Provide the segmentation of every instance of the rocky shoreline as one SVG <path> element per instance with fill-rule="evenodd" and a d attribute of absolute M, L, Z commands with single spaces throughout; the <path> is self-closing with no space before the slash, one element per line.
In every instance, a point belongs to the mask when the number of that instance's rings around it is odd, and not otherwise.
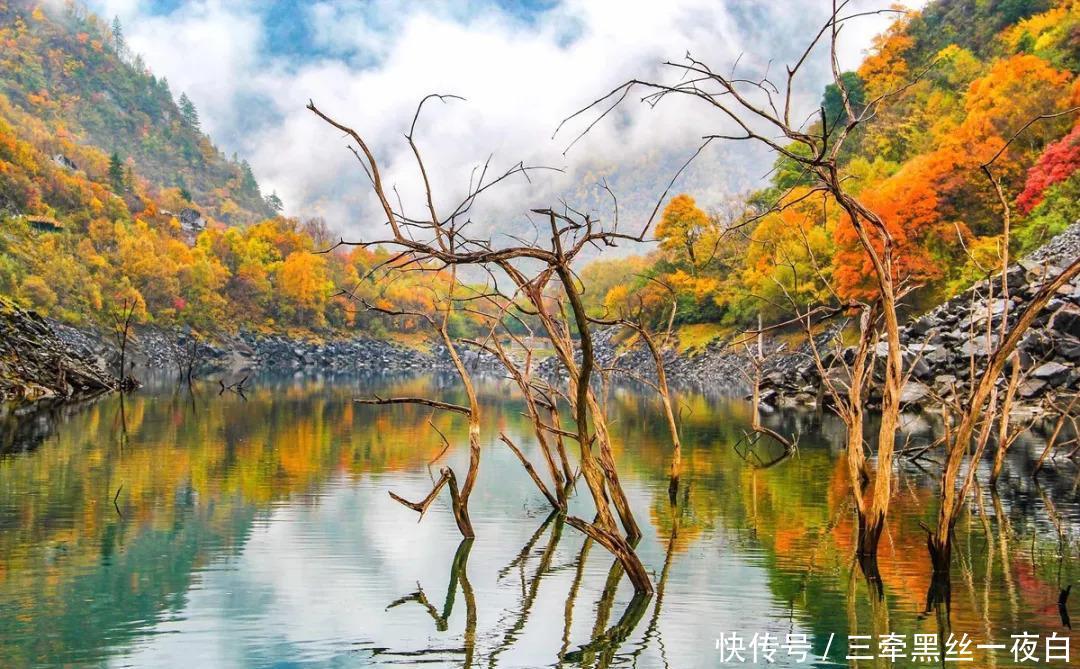
<path fill-rule="evenodd" d="M 900 331 L 906 369 L 910 369 L 910 378 L 902 391 L 902 401 L 912 406 L 936 400 L 965 397 L 973 384 L 972 374 L 978 374 L 997 345 L 999 328 L 1005 316 L 1013 324 L 1037 291 L 1080 255 L 1080 224 L 1075 224 L 1046 245 L 1010 267 L 1005 276 L 1008 298 L 1001 291 L 1001 274 L 977 284 L 905 325 Z M 1061 288 L 1037 317 L 1017 348 L 1021 379 L 1017 394 L 1023 409 L 1035 410 L 1047 402 L 1080 392 L 1080 278 Z M 762 385 L 766 395 L 783 403 L 815 405 L 821 380 L 817 367 L 810 358 L 788 364 L 767 374 Z M 854 359 L 853 346 L 837 351 L 835 347 L 822 348 L 825 365 Z M 845 384 L 843 365 L 835 364 L 829 374 L 841 389 Z M 880 342 L 874 353 L 879 364 L 883 364 L 888 347 Z"/>
<path fill-rule="evenodd" d="M 22 309 L 0 296 L 0 400 L 35 400 L 59 398 L 70 399 L 109 391 L 117 387 L 117 380 L 102 367 L 70 350 L 67 343 L 58 338 L 47 322 L 34 312 Z"/>
<path fill-rule="evenodd" d="M 1006 273 L 1010 301 L 984 299 L 991 287 L 995 296 L 1000 295 L 1001 275 L 980 283 L 906 324 L 900 332 L 906 362 L 913 374 L 902 392 L 907 405 L 926 407 L 939 398 L 963 396 L 970 387 L 972 367 L 977 371 L 993 349 L 986 342 L 987 322 L 996 330 L 1006 310 L 1012 322 L 1043 283 L 1060 272 L 1063 267 L 1080 255 L 1080 222 L 1015 264 Z M 1019 403 L 1031 411 L 1053 398 L 1080 392 L 1080 280 L 1075 280 L 1055 297 L 1040 314 L 1018 349 L 1024 379 L 1018 388 Z M 669 349 L 663 354 L 669 382 L 712 394 L 744 394 L 750 387 L 753 367 L 751 356 L 736 339 L 713 340 L 699 350 L 680 355 Z M 776 339 L 766 340 L 766 361 L 763 368 L 762 399 L 773 405 L 817 407 L 826 399 L 821 392 L 823 385 L 809 345 L 805 343 L 791 349 Z M 594 342 L 599 367 L 624 371 L 626 376 L 643 375 L 652 379 L 655 368 L 652 358 L 642 344 L 620 351 L 621 331 L 613 327 L 596 334 Z M 817 347 L 838 388 L 846 385 L 840 356 L 851 362 L 855 348 L 835 346 L 843 327 L 839 324 L 815 337 Z M 540 368 L 549 375 L 563 373 L 557 361 L 548 359 Z M 886 354 L 886 346 L 880 343 L 874 355 L 881 364 Z"/>
<path fill-rule="evenodd" d="M 153 327 L 135 327 L 128 357 L 133 361 L 129 372 L 138 378 L 141 374 L 166 373 L 184 374 L 190 364 L 194 376 L 203 377 L 214 375 L 232 377 L 260 371 L 275 373 L 308 373 L 331 371 L 344 374 L 380 372 L 395 373 L 440 369 L 444 357 L 437 349 L 429 353 L 383 340 L 362 336 L 320 339 L 302 338 L 247 332 L 219 336 L 212 339 L 197 337 L 184 330 L 169 330 Z M 103 334 L 94 330 L 76 328 L 58 323 L 51 323 L 52 328 L 73 353 L 109 370 L 117 368 L 119 355 L 116 346 Z"/>
<path fill-rule="evenodd" d="M 144 326 L 135 328 L 128 356 L 133 377 L 162 373 L 182 374 L 189 365 L 195 376 L 235 379 L 260 371 L 272 373 L 416 373 L 452 370 L 445 347 L 421 350 L 362 335 L 320 339 L 248 332 L 199 339 L 187 331 Z M 1080 227 L 1079 222 L 1010 268 L 1006 276 L 1010 302 L 997 298 L 986 304 L 987 283 L 983 281 L 907 324 L 901 330 L 906 362 L 913 371 L 904 392 L 905 403 L 922 406 L 942 397 L 962 396 L 969 387 L 972 364 L 976 370 L 989 354 L 985 336 L 988 323 L 996 328 L 1006 310 L 1014 319 L 1044 280 L 1080 254 Z M 70 398 L 115 389 L 119 352 L 107 333 L 46 320 L 5 300 L 0 305 L 0 399 Z M 1025 374 L 1018 398 L 1031 407 L 1048 398 L 1080 391 L 1080 281 L 1073 281 L 1050 302 L 1020 346 L 1020 362 Z M 670 383 L 713 394 L 734 395 L 748 391 L 753 368 L 750 355 L 737 339 L 714 341 L 683 355 L 668 347 L 663 356 Z M 808 343 L 790 348 L 774 338 L 766 342 L 766 361 L 763 369 L 762 398 L 769 404 L 812 407 L 822 404 L 821 380 Z M 652 358 L 642 345 L 623 347 L 624 330 L 609 328 L 595 334 L 594 343 L 599 369 L 622 370 L 625 377 L 655 376 Z M 844 325 L 836 324 L 815 339 L 833 379 L 843 386 L 841 358 L 853 357 L 854 349 L 835 346 Z M 464 347 L 459 353 L 473 369 L 500 371 L 494 357 Z M 547 376 L 564 374 L 558 361 L 550 357 L 539 364 L 538 372 Z M 995 295 L 1000 294 L 1000 275 L 990 281 Z M 884 345 L 879 345 L 875 357 L 884 359 Z"/>

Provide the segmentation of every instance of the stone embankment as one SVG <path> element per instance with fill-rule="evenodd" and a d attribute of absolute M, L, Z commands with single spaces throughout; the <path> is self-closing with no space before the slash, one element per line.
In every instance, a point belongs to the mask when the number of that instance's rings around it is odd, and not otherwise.
<path fill-rule="evenodd" d="M 426 351 L 376 338 L 361 336 L 314 339 L 248 332 L 212 337 L 196 337 L 188 331 L 139 326 L 134 328 L 128 352 L 131 363 L 127 373 L 136 378 L 159 373 L 184 375 L 190 364 L 194 376 L 223 375 L 241 376 L 255 372 L 286 373 L 330 373 L 337 374 L 402 373 L 452 370 L 451 360 L 443 346 L 437 344 Z M 114 341 L 105 333 L 85 328 L 75 328 L 59 323 L 49 324 L 70 351 L 103 369 L 116 370 L 119 364 L 119 353 Z M 458 351 L 464 361 L 473 369 L 491 369 L 498 365 L 493 356 L 464 347 Z"/>
<path fill-rule="evenodd" d="M 361 336 L 320 340 L 245 332 L 234 335 L 220 335 L 213 338 L 197 337 L 188 332 L 151 327 L 135 327 L 128 354 L 134 366 L 128 372 L 136 377 L 149 373 L 184 373 L 190 363 L 196 376 L 225 373 L 247 373 L 255 370 L 287 373 L 310 372 L 359 373 L 372 372 L 402 372 L 428 370 L 441 366 L 443 357 L 436 351 L 428 353 L 379 339 Z M 119 354 L 116 346 L 104 333 L 52 323 L 52 327 L 71 350 L 108 369 L 116 369 Z"/>

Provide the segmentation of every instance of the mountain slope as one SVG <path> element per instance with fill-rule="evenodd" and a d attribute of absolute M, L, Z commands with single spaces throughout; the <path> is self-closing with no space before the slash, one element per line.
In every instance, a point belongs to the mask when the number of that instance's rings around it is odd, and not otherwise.
<path fill-rule="evenodd" d="M 57 10 L 52 5 L 26 0 L 0 0 L 0 94 L 6 99 L 0 117 L 30 134 L 35 145 L 52 155 L 62 155 L 91 179 L 108 182 L 108 164 L 101 159 L 116 155 L 133 177 L 144 180 L 151 194 L 176 187 L 208 213 L 225 222 L 249 223 L 273 214 L 246 164 L 226 159 L 198 128 L 197 112 L 185 96 L 177 103 L 165 80 L 152 75 L 139 57 L 128 53 L 119 25 L 110 27 L 72 2 Z M 41 121 L 36 129 L 27 117 Z"/>
<path fill-rule="evenodd" d="M 856 113 L 872 100 L 881 100 L 870 118 L 847 136 L 838 165 L 851 193 L 882 218 L 894 241 L 896 282 L 914 288 L 906 302 L 920 312 L 942 302 L 1002 265 L 1004 215 L 996 192 L 980 166 L 997 154 L 992 170 L 1009 199 L 1012 213 L 1009 242 L 1012 258 L 1032 250 L 1080 218 L 1080 114 L 1072 112 L 1080 103 L 1080 3 L 1076 0 L 934 0 L 921 11 L 901 17 L 881 36 L 858 69 L 841 75 Z M 601 313 L 645 307 L 657 324 L 667 317 L 667 284 L 679 295 L 677 318 L 681 324 L 717 323 L 736 328 L 753 324 L 760 314 L 774 322 L 790 319 L 795 307 L 876 296 L 873 269 L 849 219 L 794 159 L 776 161 L 770 186 L 727 211 L 703 212 L 687 194 L 673 198 L 656 229 L 660 249 L 648 259 L 647 267 L 621 273 L 604 272 L 604 292 L 591 294 L 592 308 Z M 845 124 L 846 114 L 838 86 L 830 85 L 823 92 L 820 108 L 832 130 Z M 805 131 L 816 137 L 823 133 L 819 114 Z M 749 220 L 736 234 L 724 234 L 730 225 Z M 787 150 L 805 153 L 807 146 L 793 142 Z M 597 278 L 587 267 L 582 276 Z"/>
<path fill-rule="evenodd" d="M 318 220 L 304 222 L 275 215 L 281 204 L 273 197 L 264 199 L 246 162 L 226 159 L 198 127 L 197 111 L 185 95 L 175 101 L 165 81 L 154 76 L 124 45 L 120 26 L 111 27 L 73 3 L 0 0 L 0 295 L 49 317 L 76 324 L 108 324 L 110 315 L 134 303 L 138 322 L 191 326 L 201 330 L 350 328 L 365 323 L 347 310 L 345 300 L 332 297 L 336 286 L 356 286 L 359 268 L 370 266 L 374 254 L 361 250 L 315 255 L 311 252 L 331 243 L 325 224 Z"/>

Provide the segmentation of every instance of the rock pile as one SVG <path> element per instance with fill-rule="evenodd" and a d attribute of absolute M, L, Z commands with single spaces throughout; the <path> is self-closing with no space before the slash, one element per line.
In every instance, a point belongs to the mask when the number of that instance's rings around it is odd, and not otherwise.
<path fill-rule="evenodd" d="M 276 371 L 329 370 L 340 372 L 377 372 L 386 371 L 399 372 L 412 370 L 431 369 L 436 365 L 435 356 L 382 340 L 365 337 L 321 341 L 298 339 L 277 335 L 264 336 L 243 332 L 233 344 L 233 350 L 250 367 Z"/>
<path fill-rule="evenodd" d="M 220 335 L 212 339 L 196 337 L 187 331 L 169 330 L 148 325 L 134 328 L 127 356 L 132 362 L 131 374 L 137 376 L 159 372 L 176 372 L 194 358 L 193 371 L 199 376 L 224 372 L 239 372 L 243 370 L 264 370 L 272 372 L 316 372 L 353 373 L 451 370 L 451 360 L 443 346 L 437 345 L 428 352 L 365 336 L 319 340 L 243 331 L 236 335 Z M 119 355 L 115 344 L 106 333 L 54 323 L 49 324 L 69 350 L 105 369 L 118 369 Z M 459 352 L 465 362 L 474 368 L 490 369 L 498 364 L 494 356 L 463 347 Z"/>
<path fill-rule="evenodd" d="M 46 321 L 34 312 L 21 309 L 0 296 L 0 400 L 21 399 L 68 398 L 100 392 L 115 388 L 116 380 L 91 360 L 71 351 L 66 344 L 56 337 Z"/>
<path fill-rule="evenodd" d="M 1001 275 L 980 283 L 911 322 L 901 329 L 905 368 L 911 370 L 911 378 L 903 390 L 902 401 L 917 406 L 936 397 L 964 397 L 971 388 L 973 374 L 979 374 L 997 344 L 997 334 L 1006 312 L 1012 324 L 1041 286 L 1061 272 L 1064 266 L 1080 256 L 1080 224 L 1076 224 L 1034 253 L 1010 268 L 1005 276 L 1009 300 L 1001 297 Z M 1017 393 L 1022 401 L 1033 403 L 1044 396 L 1072 393 L 1080 391 L 1080 282 L 1079 278 L 1061 289 L 1042 311 L 1022 340 L 1018 352 L 1023 378 Z M 816 388 L 821 385 L 816 367 L 811 359 L 768 377 L 763 385 L 782 400 L 791 403 L 812 403 Z M 854 348 L 850 347 L 837 352 L 830 351 L 823 361 L 828 365 L 842 357 L 849 362 L 854 358 Z M 846 383 L 843 365 L 837 364 L 830 371 L 840 388 Z M 887 353 L 887 345 L 880 343 L 874 353 L 880 368 Z"/>
<path fill-rule="evenodd" d="M 665 370 L 670 384 L 688 387 L 713 395 L 731 395 L 742 394 L 749 390 L 753 372 L 752 358 L 742 343 L 742 336 L 732 340 L 714 339 L 699 349 L 680 354 L 672 347 L 664 348 L 663 356 Z M 648 349 L 640 341 L 629 347 L 620 347 L 620 343 L 627 332 L 612 326 L 594 334 L 594 347 L 598 369 L 614 370 L 617 377 L 630 378 L 637 376 L 650 380 L 655 379 L 655 364 Z M 811 349 L 807 344 L 790 349 L 787 344 L 773 339 L 766 339 L 764 346 L 766 360 L 762 372 L 768 383 L 778 384 L 787 378 L 794 380 L 802 377 L 803 371 L 813 364 Z M 538 369 L 544 376 L 565 375 L 562 365 L 553 357 L 542 362 Z M 810 380 L 805 378 L 798 391 L 803 399 L 812 400 L 816 397 L 816 390 L 809 386 Z M 825 347 L 828 340 L 835 336 L 838 328 L 829 330 L 817 338 L 818 347 Z M 766 393 L 770 397 L 778 393 L 774 391 Z"/>
<path fill-rule="evenodd" d="M 665 371 L 671 383 L 698 386 L 705 389 L 721 389 L 739 393 L 746 383 L 745 372 L 750 369 L 750 362 L 744 351 L 720 340 L 714 340 L 700 351 L 687 355 L 681 355 L 669 346 L 662 351 Z M 655 363 L 651 354 L 642 342 L 628 347 L 621 345 L 629 331 L 613 326 L 597 331 L 594 335 L 593 342 L 597 370 L 612 371 L 618 376 L 629 378 L 639 376 L 650 380 L 655 379 Z M 549 377 L 567 375 L 562 365 L 556 358 L 550 357 L 540 363 L 538 370 L 541 375 Z M 724 380 L 723 384 L 713 383 L 720 379 Z"/>

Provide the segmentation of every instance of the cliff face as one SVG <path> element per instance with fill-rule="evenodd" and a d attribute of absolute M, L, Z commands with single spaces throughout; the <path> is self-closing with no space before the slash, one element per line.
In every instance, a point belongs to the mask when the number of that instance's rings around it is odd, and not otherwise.
<path fill-rule="evenodd" d="M 23 310 L 0 296 L 0 400 L 56 398 L 69 398 L 101 392 L 115 388 L 117 382 L 111 375 L 84 359 L 71 354 L 40 316 L 33 312 Z"/>

